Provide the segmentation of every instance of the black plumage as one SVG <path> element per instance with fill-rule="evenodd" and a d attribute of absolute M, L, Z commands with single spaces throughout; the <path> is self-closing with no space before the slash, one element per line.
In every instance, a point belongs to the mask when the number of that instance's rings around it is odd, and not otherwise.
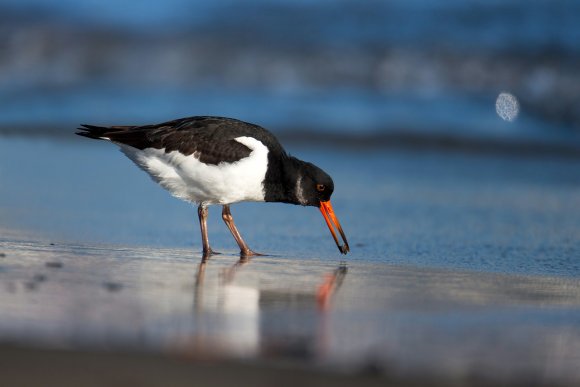
<path fill-rule="evenodd" d="M 242 136 L 251 136 L 262 142 L 272 151 L 281 155 L 285 154 L 284 150 L 272 134 L 260 126 L 229 118 L 206 116 L 198 116 L 178 119 L 154 125 L 134 126 L 115 126 L 105 127 L 90 125 L 83 125 L 76 134 L 95 139 L 107 138 L 114 142 L 128 145 L 141 150 L 148 148 L 163 149 L 168 153 L 176 150 L 187 156 L 195 153 L 196 157 L 203 163 L 216 165 L 222 162 L 232 163 L 248 156 L 251 152 L 248 147 L 234 140 L 236 138 Z"/>

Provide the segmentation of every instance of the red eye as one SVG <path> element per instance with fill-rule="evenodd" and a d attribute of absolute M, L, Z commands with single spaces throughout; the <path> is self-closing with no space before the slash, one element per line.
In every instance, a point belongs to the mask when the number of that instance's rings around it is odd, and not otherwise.
<path fill-rule="evenodd" d="M 324 191 L 326 187 L 322 184 L 317 184 L 316 187 L 317 191 L 322 192 Z"/>

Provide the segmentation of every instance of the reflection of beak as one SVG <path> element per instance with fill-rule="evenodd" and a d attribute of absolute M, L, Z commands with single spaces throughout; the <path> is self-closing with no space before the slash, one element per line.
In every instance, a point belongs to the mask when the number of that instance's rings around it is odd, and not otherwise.
<path fill-rule="evenodd" d="M 335 214 L 331 205 L 330 201 L 320 201 L 320 210 L 338 247 L 341 253 L 345 254 L 350 251 L 350 249 L 346 237 L 338 220 Z M 344 245 L 340 245 L 335 231 L 335 227 L 337 229 L 341 236 L 344 242 Z"/>

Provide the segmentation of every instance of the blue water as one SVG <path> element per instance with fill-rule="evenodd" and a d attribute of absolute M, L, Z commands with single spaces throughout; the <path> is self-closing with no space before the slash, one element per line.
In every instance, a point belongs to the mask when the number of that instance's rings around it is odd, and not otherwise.
<path fill-rule="evenodd" d="M 42 127 L 65 133 L 69 126 L 87 121 L 106 124 L 158 122 L 178 117 L 209 114 L 235 117 L 262 124 L 277 131 L 297 129 L 350 134 L 376 132 L 433 135 L 520 143 L 560 144 L 580 146 L 580 118 L 575 97 L 580 81 L 577 71 L 580 35 L 580 4 L 574 1 L 538 2 L 477 0 L 441 2 L 395 1 L 386 2 L 246 1 L 212 1 L 124 2 L 122 7 L 115 1 L 52 1 L 30 0 L 0 2 L 6 41 L 0 78 L 0 130 L 21 131 Z M 504 123 L 495 113 L 495 99 L 502 90 L 514 93 L 522 107 L 517 121 Z"/>
<path fill-rule="evenodd" d="M 1 6 L 13 12 L 28 11 L 28 17 L 43 15 L 50 18 L 73 21 L 78 24 L 101 25 L 127 29 L 157 31 L 179 28 L 211 27 L 229 32 L 240 26 L 251 26 L 252 31 L 238 31 L 267 40 L 291 42 L 302 41 L 333 41 L 337 44 L 382 42 L 386 39 L 400 45 L 418 45 L 427 46 L 442 41 L 449 45 L 473 50 L 485 48 L 506 49 L 517 47 L 536 49 L 556 45 L 562 49 L 578 52 L 580 36 L 578 25 L 580 5 L 574 0 L 545 1 L 453 0 L 444 2 L 407 0 L 358 2 L 346 1 L 285 0 L 272 3 L 266 0 L 210 1 L 169 0 L 164 2 L 131 0 L 125 1 L 122 6 L 113 0 L 98 1 L 4 0 Z M 259 31 L 268 31 L 268 35 L 262 35 Z"/>
<path fill-rule="evenodd" d="M 332 175 L 336 186 L 333 203 L 351 244 L 353 252 L 346 257 L 351 262 L 374 262 L 504 273 L 551 275 L 580 277 L 580 188 L 579 161 L 396 151 L 351 151 L 290 146 L 289 151 L 299 157 L 316 163 Z M 0 229 L 14 230 L 31 239 L 80 243 L 162 247 L 188 247 L 197 252 L 201 248 L 195 207 L 172 197 L 154 183 L 110 144 L 81 139 L 67 142 L 3 138 L 0 142 Z M 280 256 L 334 261 L 342 259 L 317 209 L 283 204 L 241 204 L 232 207 L 236 222 L 251 247 L 258 251 Z M 209 229 L 212 245 L 218 250 L 235 253 L 235 243 L 221 220 L 219 207 L 211 207 Z"/>
<path fill-rule="evenodd" d="M 461 138 L 506 140 L 515 142 L 522 141 L 533 141 L 544 144 L 575 144 L 580 148 L 580 132 L 564 131 L 552 124 L 524 116 L 512 123 L 505 122 L 498 118 L 494 107 L 496 95 L 492 94 L 475 98 L 448 94 L 444 96 L 386 95 L 381 93 L 350 90 L 311 93 L 197 89 L 166 89 L 162 91 L 145 88 L 140 90 L 133 89 L 122 92 L 112 87 L 94 87 L 73 93 L 67 91 L 18 96 L 6 100 L 3 104 L 4 111 L 1 117 L 5 127 L 39 125 L 46 128 L 48 136 L 56 131 L 61 134 L 81 123 L 114 124 L 146 124 L 195 115 L 212 115 L 234 117 L 251 122 L 259 123 L 279 133 L 291 134 L 294 129 L 352 135 L 386 133 L 402 133 L 418 135 L 434 135 L 443 133 Z M 42 127 L 35 130 L 42 133 Z"/>

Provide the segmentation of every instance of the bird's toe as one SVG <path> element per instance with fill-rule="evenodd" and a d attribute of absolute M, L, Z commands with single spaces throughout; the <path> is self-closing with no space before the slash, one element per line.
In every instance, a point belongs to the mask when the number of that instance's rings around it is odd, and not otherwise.
<path fill-rule="evenodd" d="M 222 253 L 213 250 L 211 249 L 207 250 L 203 250 L 202 255 L 203 258 L 205 259 L 209 258 L 214 255 L 219 255 Z"/>
<path fill-rule="evenodd" d="M 249 249 L 245 250 L 241 250 L 240 253 L 240 257 L 241 259 L 250 257 L 259 256 L 264 256 L 265 254 L 255 252 Z"/>

